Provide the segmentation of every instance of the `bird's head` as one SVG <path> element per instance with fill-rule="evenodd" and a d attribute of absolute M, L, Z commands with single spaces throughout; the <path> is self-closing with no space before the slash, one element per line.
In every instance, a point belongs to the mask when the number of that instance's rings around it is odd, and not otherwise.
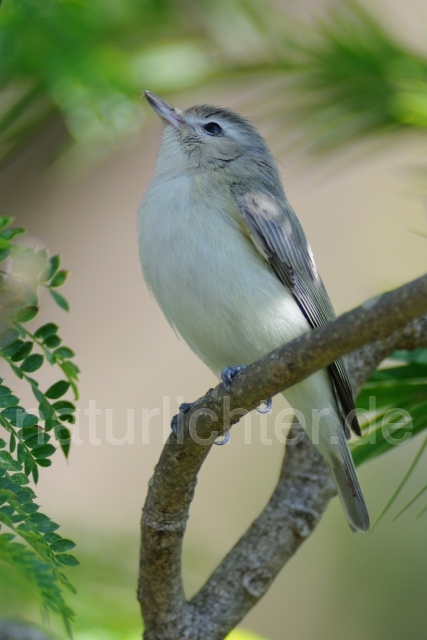
<path fill-rule="evenodd" d="M 265 141 L 248 120 L 227 109 L 210 105 L 196 105 L 183 110 L 172 107 L 152 93 L 145 91 L 144 95 L 151 106 L 164 122 L 165 126 L 160 154 L 162 164 L 175 173 L 197 173 L 207 171 L 222 171 L 224 175 L 233 176 L 238 179 L 252 178 L 258 173 L 277 181 L 278 176 L 275 162 Z"/>

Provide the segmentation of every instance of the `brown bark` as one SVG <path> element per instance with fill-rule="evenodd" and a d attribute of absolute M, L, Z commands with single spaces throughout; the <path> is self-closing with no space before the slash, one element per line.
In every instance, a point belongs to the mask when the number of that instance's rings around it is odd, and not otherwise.
<path fill-rule="evenodd" d="M 183 537 L 199 471 L 215 439 L 239 419 L 242 414 L 255 408 L 266 398 L 271 397 L 298 382 L 349 352 L 349 372 L 355 393 L 383 358 L 396 349 L 413 349 L 427 344 L 427 274 L 399 288 L 369 301 L 322 327 L 310 332 L 272 352 L 248 367 L 234 377 L 231 396 L 220 385 L 210 390 L 181 418 L 177 438 L 171 434 L 164 448 L 150 483 L 141 523 L 140 577 L 138 595 L 145 624 L 144 640 L 222 640 L 239 622 L 264 594 L 280 570 L 315 528 L 335 490 L 323 459 L 307 438 L 301 439 L 298 445 L 288 446 L 277 485 L 266 507 L 191 601 L 186 600 L 182 583 L 181 554 Z M 295 423 L 290 435 L 296 437 L 301 427 Z"/>

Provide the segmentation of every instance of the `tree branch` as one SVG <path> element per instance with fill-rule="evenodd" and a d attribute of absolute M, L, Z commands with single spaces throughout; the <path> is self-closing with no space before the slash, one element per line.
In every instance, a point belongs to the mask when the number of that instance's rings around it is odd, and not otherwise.
<path fill-rule="evenodd" d="M 234 378 L 231 397 L 220 384 L 197 401 L 180 422 L 177 440 L 172 434 L 164 448 L 150 484 L 141 522 L 141 554 L 138 596 L 145 622 L 145 640 L 221 640 L 263 595 L 281 568 L 314 529 L 335 490 L 323 459 L 306 437 L 294 446 L 289 446 L 276 489 L 264 510 L 222 562 L 197 595 L 188 603 L 184 597 L 181 574 L 181 550 L 189 509 L 194 493 L 198 473 L 216 437 L 231 427 L 243 414 L 259 405 L 263 400 L 282 391 L 346 354 L 359 349 L 350 359 L 352 381 L 357 389 L 382 359 L 397 348 L 411 348 L 427 345 L 427 315 L 417 320 L 423 314 L 427 314 L 427 274 L 374 300 L 369 301 L 322 327 L 310 332 L 272 352 L 248 367 Z M 299 440 L 300 426 L 293 425 L 290 436 Z"/>

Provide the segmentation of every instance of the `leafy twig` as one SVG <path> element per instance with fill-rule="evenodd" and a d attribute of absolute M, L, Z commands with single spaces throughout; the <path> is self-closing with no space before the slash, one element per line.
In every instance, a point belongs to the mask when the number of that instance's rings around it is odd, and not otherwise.
<path fill-rule="evenodd" d="M 65 282 L 67 272 L 60 269 L 60 256 L 48 257 L 47 251 L 18 246 L 13 239 L 24 231 L 10 226 L 11 218 L 2 217 L 0 221 L 0 261 L 6 264 L 0 275 L 0 356 L 14 374 L 29 385 L 38 403 L 39 415 L 27 412 L 19 403 L 19 399 L 0 378 L 0 424 L 8 434 L 8 443 L 0 438 L 0 558 L 25 575 L 35 588 L 43 608 L 61 615 L 69 633 L 73 613 L 64 600 L 61 587 L 75 591 L 63 572 L 64 566 L 73 566 L 79 563 L 69 552 L 76 545 L 71 540 L 61 537 L 57 532 L 59 525 L 40 512 L 35 493 L 28 485 L 30 474 L 37 483 L 39 467 L 51 466 L 51 456 L 58 450 L 51 441 L 54 436 L 64 454 L 68 455 L 70 440 L 69 424 L 74 422 L 75 404 L 62 398 L 72 387 L 76 400 L 78 368 L 73 362 L 74 352 L 61 344 L 57 325 L 48 323 L 31 332 L 25 325 L 36 318 L 39 309 L 38 292 L 40 287 L 46 288 L 62 309 L 68 309 L 68 303 L 56 289 Z M 60 379 L 43 392 L 34 375 L 46 362 L 59 367 L 66 380 Z M 18 542 L 19 537 L 25 544 Z"/>

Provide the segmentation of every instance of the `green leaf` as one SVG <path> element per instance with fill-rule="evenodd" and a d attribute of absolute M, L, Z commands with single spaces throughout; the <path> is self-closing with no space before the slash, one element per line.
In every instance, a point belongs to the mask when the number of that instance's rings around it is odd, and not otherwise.
<path fill-rule="evenodd" d="M 19 332 L 16 328 L 9 327 L 5 332 L 1 334 L 0 339 L 0 349 L 4 354 L 9 356 L 13 354 L 17 349 L 19 345 L 22 341 L 18 340 Z"/>
<path fill-rule="evenodd" d="M 35 513 L 37 514 L 33 514 L 29 519 L 30 522 L 38 526 L 41 522 L 47 521 L 50 519 L 45 514 L 39 513 Z"/>
<path fill-rule="evenodd" d="M 4 450 L 0 450 L 0 463 L 3 467 L 4 469 L 12 471 L 21 471 L 21 466 L 18 462 L 13 459 L 9 452 L 8 452 Z"/>
<path fill-rule="evenodd" d="M 41 458 L 36 460 L 37 465 L 41 466 L 42 467 L 47 467 L 51 466 L 52 462 L 50 459 L 46 458 Z"/>
<path fill-rule="evenodd" d="M 2 523 L 7 526 L 12 528 L 13 526 L 13 520 L 3 511 L 3 507 L 1 507 L 0 510 L 0 523 Z"/>
<path fill-rule="evenodd" d="M 11 395 L 11 389 L 8 387 L 4 385 L 0 385 L 0 403 L 4 397 Z"/>
<path fill-rule="evenodd" d="M 20 464 L 24 466 L 25 462 L 27 454 L 26 449 L 23 443 L 19 443 L 17 449 L 17 459 Z"/>
<path fill-rule="evenodd" d="M 29 477 L 33 468 L 34 468 L 35 464 L 35 463 L 32 457 L 27 455 L 24 466 L 24 470 L 25 474 Z"/>
<path fill-rule="evenodd" d="M 28 341 L 24 342 L 20 341 L 21 345 L 14 353 L 11 358 L 13 362 L 18 362 L 24 360 L 31 352 L 34 345 L 33 341 Z M 15 344 L 18 342 L 17 340 Z"/>
<path fill-rule="evenodd" d="M 26 514 L 30 515 L 36 512 L 40 507 L 36 503 L 32 502 L 27 502 L 22 505 L 22 509 L 24 510 Z"/>
<path fill-rule="evenodd" d="M 15 511 L 15 510 L 12 506 L 8 505 L 6 505 L 1 507 L 0 512 L 10 518 L 14 515 Z"/>
<path fill-rule="evenodd" d="M 39 419 L 39 417 L 33 414 L 27 413 L 26 413 L 23 421 L 23 425 L 22 425 L 24 429 L 32 427 L 34 427 L 38 425 Z"/>
<path fill-rule="evenodd" d="M 52 406 L 57 412 L 61 412 L 65 410 L 68 412 L 74 412 L 77 410 L 74 404 L 71 402 L 67 400 L 58 400 L 52 404 Z"/>
<path fill-rule="evenodd" d="M 36 338 L 43 340 L 50 336 L 55 335 L 57 332 L 59 328 L 56 324 L 52 323 L 48 323 L 43 325 L 42 325 L 34 334 Z"/>
<path fill-rule="evenodd" d="M 0 506 L 4 505 L 4 504 L 9 498 L 9 493 L 6 491 L 0 490 Z"/>
<path fill-rule="evenodd" d="M 10 433 L 9 444 L 9 449 L 10 453 L 13 453 L 15 451 L 16 445 L 16 438 L 14 434 L 15 433 Z"/>
<path fill-rule="evenodd" d="M 75 355 L 73 351 L 67 347 L 63 346 L 64 347 L 60 347 L 54 351 L 54 356 L 59 359 L 68 359 L 74 357 Z"/>
<path fill-rule="evenodd" d="M 20 505 L 24 504 L 33 498 L 32 497 L 28 492 L 30 487 L 24 487 L 26 486 L 21 487 L 15 483 L 13 483 L 14 488 L 13 490 L 15 494 L 16 498 L 16 500 Z M 23 475 L 21 476 L 27 477 L 23 474 L 18 474 L 17 472 L 16 476 Z"/>
<path fill-rule="evenodd" d="M 77 566 L 79 565 L 79 561 L 73 556 L 69 554 L 57 554 L 56 557 L 57 561 L 61 563 L 62 565 L 67 566 Z"/>
<path fill-rule="evenodd" d="M 53 409 L 49 403 L 45 398 L 44 395 L 42 400 L 39 404 L 39 410 L 41 415 L 45 421 L 49 420 L 49 418 L 51 418 L 53 414 Z"/>
<path fill-rule="evenodd" d="M 64 395 L 68 390 L 70 386 L 70 382 L 63 380 L 55 383 L 50 387 L 48 389 L 45 393 L 46 397 L 52 399 L 56 399 Z"/>
<path fill-rule="evenodd" d="M 44 537 L 45 541 L 50 545 L 62 539 L 60 535 L 56 533 L 47 533 Z"/>
<path fill-rule="evenodd" d="M 33 430 L 37 432 L 36 433 L 28 434 L 25 438 L 25 446 L 29 449 L 34 449 L 34 447 L 39 447 L 42 443 L 43 445 L 43 440 L 41 440 L 41 438 L 44 434 L 44 432 L 39 429 L 35 429 Z"/>
<path fill-rule="evenodd" d="M 38 429 L 38 433 L 33 435 L 26 440 L 25 439 L 25 444 L 27 448 L 32 450 L 40 447 L 46 444 L 50 440 L 50 436 L 44 432 Z"/>
<path fill-rule="evenodd" d="M 32 449 L 32 453 L 39 463 L 41 458 L 47 458 L 54 454 L 56 450 L 54 446 L 50 444 L 35 447 Z"/>
<path fill-rule="evenodd" d="M 13 247 L 11 243 L 3 239 L 0 239 L 0 261 L 2 261 L 6 259 L 10 254 Z"/>
<path fill-rule="evenodd" d="M 32 449 L 46 445 L 50 441 L 51 435 L 42 429 L 37 427 L 30 427 L 32 428 L 22 430 L 22 436 L 26 446 Z"/>
<path fill-rule="evenodd" d="M 7 491 L 12 492 L 20 488 L 19 487 L 19 486 L 11 480 L 11 476 L 4 468 L 2 469 L 4 474 L 0 479 L 0 489 L 4 491 Z"/>
<path fill-rule="evenodd" d="M 28 373 L 33 372 L 39 369 L 43 365 L 44 357 L 40 354 L 32 354 L 21 363 L 20 368 L 21 370 Z"/>
<path fill-rule="evenodd" d="M 68 272 L 64 270 L 61 270 L 55 275 L 50 284 L 51 287 L 59 287 L 63 285 L 67 278 L 68 274 Z"/>
<path fill-rule="evenodd" d="M 58 426 L 59 422 L 57 418 L 54 414 L 54 411 L 51 416 L 46 420 L 45 425 L 45 430 L 48 432 L 54 429 Z"/>
<path fill-rule="evenodd" d="M 10 228 L 8 229 L 4 229 L 0 231 L 0 237 L 4 239 L 9 241 L 11 240 L 17 235 L 25 233 L 25 230 L 21 228 Z"/>
<path fill-rule="evenodd" d="M 48 434 L 46 434 L 43 430 L 36 426 L 33 427 L 28 427 L 23 429 L 22 433 L 22 437 L 27 445 L 31 447 L 32 445 L 27 443 L 34 441 L 31 439 L 35 439 L 38 444 L 45 444 L 45 437 L 49 438 Z"/>
<path fill-rule="evenodd" d="M 27 485 L 29 481 L 26 475 L 22 473 L 16 473 L 11 476 L 12 481 L 20 485 Z"/>
<path fill-rule="evenodd" d="M 71 414 L 63 413 L 61 413 L 60 418 L 61 421 L 63 422 L 67 422 L 71 424 L 75 424 L 76 420 L 75 416 Z"/>
<path fill-rule="evenodd" d="M 29 321 L 33 319 L 37 314 L 39 310 L 39 307 L 35 306 L 31 305 L 33 306 L 28 306 L 24 307 L 17 313 L 15 318 L 17 322 L 24 323 Z"/>
<path fill-rule="evenodd" d="M 24 343 L 24 341 L 18 338 L 6 346 L 2 348 L 3 353 L 8 356 L 11 357 L 19 350 Z"/>
<path fill-rule="evenodd" d="M 69 453 L 71 442 L 71 432 L 64 427 L 62 427 L 57 430 L 55 434 L 56 438 L 59 443 L 60 447 L 64 454 L 67 459 Z"/>
<path fill-rule="evenodd" d="M 12 394 L 8 394 L 10 395 L 5 395 L 0 397 L 0 407 L 12 407 L 17 405 L 19 401 L 19 398 L 18 398 Z"/>
<path fill-rule="evenodd" d="M 58 255 L 54 255 L 56 256 L 51 257 L 49 261 L 49 266 L 45 273 L 43 275 L 42 279 L 43 281 L 47 281 L 51 279 L 54 275 L 58 269 L 60 265 L 60 256 Z"/>
<path fill-rule="evenodd" d="M 56 553 L 64 553 L 72 549 L 76 546 L 74 542 L 71 540 L 63 538 L 62 538 L 51 544 L 51 549 Z"/>
<path fill-rule="evenodd" d="M 59 527 L 59 525 L 53 521 L 49 519 L 49 520 L 42 522 L 38 525 L 37 526 L 38 531 L 41 533 L 50 533 L 56 531 Z"/>
<path fill-rule="evenodd" d="M 44 394 L 38 389 L 38 385 L 37 384 L 33 384 L 35 385 L 32 385 L 32 390 L 35 397 L 38 402 L 41 403 L 44 401 Z"/>
<path fill-rule="evenodd" d="M 34 483 L 37 484 L 39 477 L 38 469 L 36 465 L 33 465 L 31 471 Z"/>
<path fill-rule="evenodd" d="M 50 289 L 49 290 L 52 296 L 55 301 L 63 310 L 68 311 L 69 311 L 70 307 L 68 301 L 60 294 L 54 290 Z"/>
<path fill-rule="evenodd" d="M 16 476 L 20 476 L 24 475 L 27 480 L 27 486 L 21 486 L 19 493 L 22 495 L 26 494 L 27 498 L 26 499 L 31 501 L 35 499 L 36 495 L 34 491 L 28 486 L 29 480 L 26 475 L 21 473 L 22 474 L 18 473 L 16 474 L 12 474 L 12 479 Z M 22 498 L 22 502 L 26 502 L 24 498 Z"/>
<path fill-rule="evenodd" d="M 0 216 L 0 229 L 1 229 L 7 226 L 12 223 L 13 219 L 12 217 L 4 216 Z"/>
<path fill-rule="evenodd" d="M 18 405 L 17 406 L 9 407 L 1 411 L 1 415 L 7 419 L 11 424 L 18 427 L 22 427 L 26 413 L 25 409 Z"/>
<path fill-rule="evenodd" d="M 61 364 L 61 367 L 64 373 L 71 378 L 77 379 L 78 375 L 80 372 L 79 368 L 72 362 L 70 361 L 66 361 Z"/>
<path fill-rule="evenodd" d="M 43 342 L 44 345 L 49 348 L 54 348 L 58 347 L 61 343 L 61 339 L 60 337 L 56 335 L 52 335 L 52 336 L 47 337 Z"/>

